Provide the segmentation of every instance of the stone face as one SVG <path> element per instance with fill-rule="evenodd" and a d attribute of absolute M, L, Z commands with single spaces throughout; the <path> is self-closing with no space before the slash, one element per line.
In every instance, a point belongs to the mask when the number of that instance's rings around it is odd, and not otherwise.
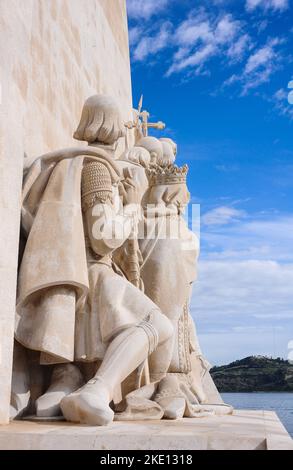
<path fill-rule="evenodd" d="M 2 0 L 0 8 L 0 56 L 1 60 L 0 79 L 0 211 L 1 227 L 0 250 L 0 401 L 0 424 L 8 421 L 10 391 L 17 263 L 19 236 L 20 200 L 23 166 L 28 167 L 37 156 L 51 150 L 73 145 L 72 134 L 78 122 L 82 104 L 87 97 L 98 92 L 109 94 L 116 98 L 123 117 L 127 121 L 132 118 L 132 106 L 127 21 L 125 0 L 62 0 L 58 1 L 36 0 Z"/>
<path fill-rule="evenodd" d="M 78 426 L 63 422 L 53 423 L 41 423 L 25 421 L 16 421 L 0 428 L 0 449 L 13 450 L 69 450 L 73 449 L 78 450 L 293 450 L 293 442 L 274 412 L 262 411 L 245 411 L 237 410 L 233 416 L 217 417 L 213 416 L 202 419 L 184 419 L 175 421 L 115 422 L 106 427 Z"/>

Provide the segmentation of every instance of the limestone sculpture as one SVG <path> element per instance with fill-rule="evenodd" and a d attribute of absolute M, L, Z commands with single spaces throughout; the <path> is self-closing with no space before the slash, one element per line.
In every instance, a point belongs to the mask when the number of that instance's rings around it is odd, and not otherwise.
<path fill-rule="evenodd" d="M 88 146 L 65 149 L 44 155 L 35 161 L 26 175 L 23 188 L 22 229 L 25 242 L 19 272 L 15 337 L 19 348 L 23 347 L 34 356 L 45 377 L 35 401 L 33 410 L 37 416 L 49 419 L 62 414 L 69 421 L 103 426 L 112 421 L 116 412 L 116 419 L 175 418 L 200 412 L 214 412 L 214 408 L 200 407 L 206 398 L 201 381 L 207 368 L 196 344 L 196 333 L 190 340 L 193 327 L 188 310 L 190 287 L 195 278 L 195 266 L 198 249 L 192 234 L 183 223 L 182 212 L 188 201 L 186 182 L 187 167 L 180 169 L 173 165 L 177 151 L 177 145 L 169 139 L 158 140 L 147 135 L 147 122 L 134 148 L 127 150 L 122 158 L 115 160 L 115 152 L 119 139 L 125 137 L 125 128 L 131 126 L 122 122 L 118 107 L 111 97 L 96 94 L 85 102 L 80 122 L 74 136 L 78 140 L 87 142 Z M 160 233 L 163 225 L 167 235 L 163 240 L 140 237 L 139 229 L 146 224 Z M 14 392 L 12 417 L 26 412 L 28 388 L 26 377 L 25 390 L 26 404 Z M 181 301 L 170 304 L 176 283 Z M 171 233 L 176 225 L 180 236 L 172 244 Z M 189 246 L 182 264 L 182 242 Z M 149 203 L 155 206 L 152 213 L 145 214 Z M 21 371 L 15 366 L 15 374 L 24 375 L 24 364 Z M 181 390 L 179 397 L 165 390 Z M 179 358 L 179 366 L 174 366 L 176 353 Z M 153 270 L 155 256 L 159 269 Z M 182 369 L 182 360 L 189 366 Z M 162 268 L 167 274 L 166 280 L 162 274 Z M 232 411 L 223 407 L 222 412 Z M 186 354 L 182 359 L 182 347 Z M 175 256 L 170 260 L 171 250 Z"/>
<path fill-rule="evenodd" d="M 149 298 L 116 272 L 110 256 L 130 235 L 132 229 L 133 207 L 138 201 L 138 189 L 134 182 L 126 178 L 122 184 L 124 207 L 123 213 L 118 192 L 119 173 L 112 156 L 117 141 L 125 132 L 116 104 L 108 97 L 94 96 L 85 103 L 80 124 L 74 137 L 92 144 L 87 150 L 75 149 L 43 157 L 34 164 L 26 179 L 24 194 L 24 221 L 27 231 L 27 241 L 20 268 L 17 313 L 16 339 L 26 347 L 41 352 L 41 361 L 49 363 L 102 360 L 98 373 L 81 389 L 79 373 L 74 387 L 79 390 L 70 390 L 63 376 L 61 384 L 54 383 L 54 393 L 59 389 L 74 392 L 63 398 L 60 404 L 64 417 L 71 421 L 99 425 L 109 423 L 113 418 L 113 412 L 109 406 L 116 388 L 135 368 L 139 366 L 156 347 L 172 335 L 172 327 L 169 321 Z M 48 402 L 48 415 L 52 407 L 52 393 L 50 389 L 39 400 L 42 416 Z"/>
<path fill-rule="evenodd" d="M 167 139 L 162 147 L 162 153 L 158 152 L 155 158 L 156 162 L 148 170 L 149 188 L 143 199 L 144 216 L 139 231 L 139 242 L 142 261 L 140 270 L 146 294 L 160 307 L 173 324 L 174 334 L 151 354 L 148 366 L 151 385 L 135 390 L 126 397 L 126 409 L 116 419 L 143 419 L 147 416 L 157 420 L 161 417 L 172 419 L 180 418 L 184 416 L 193 417 L 216 413 L 221 414 L 229 413 L 232 409 L 224 404 L 212 386 L 212 382 L 208 372 L 210 367 L 200 351 L 194 324 L 189 313 L 188 308 L 192 285 L 196 278 L 196 266 L 199 247 L 197 238 L 188 228 L 183 217 L 183 213 L 189 200 L 189 195 L 186 184 L 187 166 L 180 168 L 172 164 L 178 147 Z M 147 137 L 139 141 L 139 145 L 156 149 L 154 138 Z"/>

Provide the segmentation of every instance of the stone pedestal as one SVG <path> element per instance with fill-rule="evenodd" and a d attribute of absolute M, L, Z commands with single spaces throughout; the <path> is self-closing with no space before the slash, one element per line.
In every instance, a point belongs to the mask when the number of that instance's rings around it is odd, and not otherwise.
<path fill-rule="evenodd" d="M 0 427 L 0 449 L 13 450 L 135 450 L 293 450 L 293 441 L 290 437 L 274 412 L 264 411 L 244 411 L 238 410 L 232 415 L 179 420 L 175 421 L 165 421 L 115 422 L 106 427 L 100 427 L 78 426 L 64 422 L 50 423 L 41 423 L 25 421 L 16 421 L 8 425 Z"/>

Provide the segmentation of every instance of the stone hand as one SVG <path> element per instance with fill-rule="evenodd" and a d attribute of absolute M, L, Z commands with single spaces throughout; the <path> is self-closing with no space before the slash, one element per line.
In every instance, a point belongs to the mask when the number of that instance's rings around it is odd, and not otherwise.
<path fill-rule="evenodd" d="M 176 204 L 178 196 L 180 192 L 180 189 L 178 189 L 172 192 L 171 192 L 167 187 L 162 196 L 162 199 L 165 203 L 167 205 L 175 203 Z"/>
<path fill-rule="evenodd" d="M 119 186 L 119 193 L 123 200 L 123 205 L 136 204 L 140 204 L 140 190 L 136 181 L 134 180 L 133 175 L 130 169 L 126 168 L 123 173 L 124 178 L 121 182 Z"/>

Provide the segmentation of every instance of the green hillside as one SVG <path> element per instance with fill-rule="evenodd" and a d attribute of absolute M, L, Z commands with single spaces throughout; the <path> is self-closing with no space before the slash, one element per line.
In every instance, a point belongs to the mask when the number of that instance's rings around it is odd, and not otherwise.
<path fill-rule="evenodd" d="M 215 367 L 211 368 L 211 374 L 220 392 L 236 392 L 275 391 L 293 392 L 293 365 L 287 361 L 279 358 L 275 359 L 262 356 L 251 356 L 223 366 Z"/>

